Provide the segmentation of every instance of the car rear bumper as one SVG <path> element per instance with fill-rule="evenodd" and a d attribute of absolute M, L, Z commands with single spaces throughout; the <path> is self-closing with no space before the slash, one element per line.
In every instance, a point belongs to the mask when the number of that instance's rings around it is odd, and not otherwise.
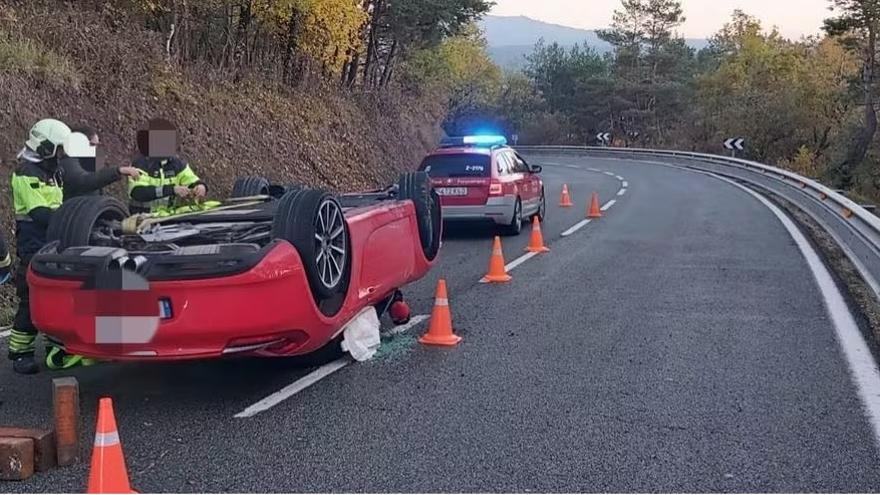
<path fill-rule="evenodd" d="M 280 242 L 249 270 L 235 275 L 197 280 L 151 281 L 148 289 L 137 293 L 129 291 L 96 292 L 82 288 L 83 281 L 43 276 L 31 269 L 28 273 L 32 319 L 41 331 L 61 343 L 68 352 L 89 357 L 119 360 L 170 360 L 212 358 L 235 354 L 282 356 L 304 354 L 318 349 L 332 339 L 346 315 L 341 314 L 331 319 L 324 316 L 315 305 L 299 254 L 289 243 Z M 136 304 L 110 306 L 105 302 L 113 299 L 125 301 L 141 300 L 138 316 L 132 317 L 130 311 Z M 144 301 L 155 306 L 155 316 L 143 316 Z M 160 318 L 159 308 L 162 303 L 171 309 L 170 316 Z"/>
<path fill-rule="evenodd" d="M 500 225 L 505 225 L 510 223 L 513 217 L 516 201 L 514 197 L 502 197 L 498 198 L 489 198 L 485 205 L 462 206 L 454 205 L 442 205 L 442 212 L 444 220 L 457 221 L 492 221 Z"/>

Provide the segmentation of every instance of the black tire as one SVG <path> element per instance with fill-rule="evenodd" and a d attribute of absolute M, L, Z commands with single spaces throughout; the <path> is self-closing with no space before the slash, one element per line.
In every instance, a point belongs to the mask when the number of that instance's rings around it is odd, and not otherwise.
<path fill-rule="evenodd" d="M 70 247 L 90 245 L 93 230 L 101 221 L 121 221 L 129 216 L 129 212 L 125 204 L 115 198 L 108 196 L 84 196 L 73 198 L 64 202 L 60 208 L 54 212 L 47 230 L 47 242 L 59 241 L 58 252 Z"/>
<path fill-rule="evenodd" d="M 253 177 L 245 177 L 237 178 L 233 186 L 231 198 L 235 198 L 250 197 L 270 194 L 270 182 L 264 177 L 255 176 Z"/>
<path fill-rule="evenodd" d="M 311 189 L 301 189 L 287 192 L 279 201 L 273 224 L 273 234 L 275 238 L 288 241 L 296 248 L 303 262 L 312 293 L 316 302 L 326 315 L 331 316 L 337 312 L 346 293 L 350 282 L 351 260 L 351 247 L 348 226 L 341 206 L 336 198 L 323 191 Z M 332 308 L 326 305 L 331 300 L 339 301 L 340 304 L 332 304 Z M 324 258 L 328 252 L 334 253 L 332 259 Z M 320 235 L 323 239 L 319 242 L 315 237 Z M 332 229 L 325 226 L 332 222 Z M 326 220 L 334 214 L 339 215 Z M 339 253 L 339 248 L 345 252 Z"/>
<path fill-rule="evenodd" d="M 424 254 L 429 261 L 434 261 L 439 251 L 442 232 L 442 215 L 439 196 L 434 189 L 427 173 L 423 172 L 412 172 L 403 174 L 399 177 L 398 192 L 398 200 L 412 200 L 415 206 L 420 239 Z"/>
<path fill-rule="evenodd" d="M 504 227 L 504 233 L 509 236 L 518 236 L 522 232 L 523 222 L 522 203 L 520 198 L 517 198 L 511 223 Z"/>
<path fill-rule="evenodd" d="M 545 220 L 546 216 L 546 198 L 544 193 L 542 190 L 542 195 L 540 201 L 540 205 L 538 210 L 533 216 L 533 218 L 537 217 L 539 221 L 543 224 Z"/>

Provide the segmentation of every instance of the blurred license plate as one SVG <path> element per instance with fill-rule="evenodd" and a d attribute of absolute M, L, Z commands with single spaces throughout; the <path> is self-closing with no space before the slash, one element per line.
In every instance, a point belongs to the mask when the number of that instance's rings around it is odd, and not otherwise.
<path fill-rule="evenodd" d="M 445 196 L 467 196 L 468 192 L 468 188 L 451 188 L 446 187 L 442 188 L 436 188 L 438 195 Z"/>

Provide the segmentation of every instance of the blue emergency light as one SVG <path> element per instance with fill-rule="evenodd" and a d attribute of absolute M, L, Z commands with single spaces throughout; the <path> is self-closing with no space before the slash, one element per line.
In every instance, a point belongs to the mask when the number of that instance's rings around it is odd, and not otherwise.
<path fill-rule="evenodd" d="M 506 137 L 499 135 L 469 135 L 467 136 L 446 138 L 442 141 L 441 145 L 445 147 L 464 146 L 469 145 L 481 147 L 485 147 L 504 146 L 508 143 Z"/>

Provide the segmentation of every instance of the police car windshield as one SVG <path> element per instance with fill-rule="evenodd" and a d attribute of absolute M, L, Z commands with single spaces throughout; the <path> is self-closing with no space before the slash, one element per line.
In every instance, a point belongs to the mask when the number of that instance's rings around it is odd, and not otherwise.
<path fill-rule="evenodd" d="M 427 172 L 430 177 L 435 178 L 480 177 L 490 177 L 491 160 L 489 155 L 481 154 L 470 154 L 464 153 L 462 154 L 436 155 L 427 157 L 422 163 L 421 170 Z"/>

